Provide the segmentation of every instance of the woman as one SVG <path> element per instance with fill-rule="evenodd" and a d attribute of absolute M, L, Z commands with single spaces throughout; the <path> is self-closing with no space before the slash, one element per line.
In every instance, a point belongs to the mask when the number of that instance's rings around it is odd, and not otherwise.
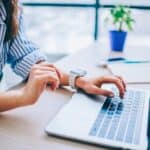
<path fill-rule="evenodd" d="M 21 14 L 21 10 L 18 5 L 18 0 L 0 0 L 0 71 L 2 77 L 2 70 L 5 64 L 7 63 L 11 64 L 13 71 L 17 74 L 23 77 L 23 79 L 27 81 L 24 87 L 20 88 L 20 89 L 2 92 L 0 92 L 0 112 L 4 111 L 19 107 L 24 106 L 30 105 L 35 103 L 42 92 L 49 83 L 52 90 L 56 90 L 60 86 L 69 85 L 69 80 L 70 76 L 66 73 L 64 73 L 58 69 L 53 65 L 49 64 L 46 60 L 44 55 L 27 39 L 24 33 L 23 28 L 23 19 Z M 91 79 L 86 79 L 85 77 L 77 76 L 74 80 L 74 86 L 81 89 L 87 93 L 92 94 L 98 94 L 112 97 L 113 95 L 112 91 L 107 91 L 100 88 L 103 83 L 111 83 L 115 84 L 118 88 L 120 92 L 120 96 L 123 97 L 125 90 L 126 86 L 124 82 L 120 77 L 114 76 L 107 76 Z"/>

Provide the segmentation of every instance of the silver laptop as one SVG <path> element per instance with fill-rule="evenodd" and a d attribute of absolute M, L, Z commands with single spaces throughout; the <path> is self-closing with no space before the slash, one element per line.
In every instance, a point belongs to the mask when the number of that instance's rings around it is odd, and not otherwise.
<path fill-rule="evenodd" d="M 85 142 L 99 145 L 117 148 L 130 149 L 142 150 L 147 149 L 148 145 L 147 135 L 148 123 L 149 98 L 149 93 L 143 90 L 128 89 L 123 100 L 119 98 L 117 89 L 113 87 L 110 88 L 115 92 L 116 97 L 112 98 L 108 98 L 99 96 L 87 95 L 80 91 L 73 95 L 72 99 L 63 107 L 55 117 L 48 125 L 45 130 L 49 134 L 47 135 L 52 135 Z"/>

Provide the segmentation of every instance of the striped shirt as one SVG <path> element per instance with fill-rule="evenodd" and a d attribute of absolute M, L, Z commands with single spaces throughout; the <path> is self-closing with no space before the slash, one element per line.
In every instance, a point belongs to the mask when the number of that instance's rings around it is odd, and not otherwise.
<path fill-rule="evenodd" d="M 30 70 L 33 65 L 39 61 L 46 60 L 45 56 L 41 53 L 37 47 L 30 41 L 27 38 L 24 32 L 23 23 L 23 19 L 22 14 L 19 14 L 18 19 L 19 17 L 19 30 L 17 35 L 11 40 L 7 42 L 4 42 L 4 40 L 6 32 L 6 25 L 4 21 L 5 21 L 7 13 L 6 15 L 6 13 L 5 8 L 1 0 L 0 1 L 0 74 L 2 74 L 2 71 L 5 64 L 8 63 L 10 64 L 14 72 L 19 75 L 23 77 L 23 79 L 26 79 L 28 77 Z"/>

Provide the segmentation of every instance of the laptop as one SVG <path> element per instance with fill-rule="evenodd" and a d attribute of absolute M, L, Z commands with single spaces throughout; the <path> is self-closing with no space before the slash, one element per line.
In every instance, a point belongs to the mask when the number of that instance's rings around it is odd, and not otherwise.
<path fill-rule="evenodd" d="M 58 113 L 49 123 L 45 129 L 46 134 L 60 137 L 89 143 L 94 144 L 105 147 L 126 149 L 141 150 L 148 149 L 148 140 L 147 136 L 148 124 L 149 102 L 149 94 L 147 91 L 143 90 L 128 88 L 126 93 L 124 99 L 120 99 L 118 89 L 112 86 L 108 88 L 115 92 L 115 98 L 104 97 L 100 96 L 88 95 L 80 91 L 74 94 L 71 99 Z"/>

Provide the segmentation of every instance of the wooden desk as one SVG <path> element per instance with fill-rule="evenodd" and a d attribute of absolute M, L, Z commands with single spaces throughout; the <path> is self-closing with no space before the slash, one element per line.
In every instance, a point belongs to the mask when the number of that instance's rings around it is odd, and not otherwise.
<path fill-rule="evenodd" d="M 82 150 L 86 149 L 91 150 L 95 150 L 104 149 L 96 146 L 85 144 L 80 143 L 62 139 L 51 137 L 49 137 L 45 134 L 44 129 L 47 124 L 56 114 L 64 104 L 68 102 L 71 97 L 72 93 L 64 89 L 60 89 L 55 92 L 45 91 L 41 96 L 36 104 L 32 106 L 28 107 L 21 108 L 4 113 L 0 115 L 0 150 L 8 150 L 12 149 L 17 150 L 49 150 L 47 149 L 56 150 Z M 102 59 L 106 57 L 109 54 L 106 48 L 105 48 L 99 43 L 92 45 L 88 48 L 78 53 L 68 57 L 58 62 L 56 65 L 65 70 L 68 71 L 72 68 L 79 67 L 85 68 L 89 72 L 88 76 L 94 76 L 108 74 L 108 71 L 100 68 L 95 65 Z M 145 57 L 150 58 L 150 52 L 148 48 L 130 48 L 125 51 L 125 55 L 129 56 L 133 56 L 140 57 Z M 150 89 L 150 85 L 135 85 L 141 88 Z M 110 55 L 121 55 L 114 53 Z M 134 84 L 129 86 L 135 86 Z"/>

